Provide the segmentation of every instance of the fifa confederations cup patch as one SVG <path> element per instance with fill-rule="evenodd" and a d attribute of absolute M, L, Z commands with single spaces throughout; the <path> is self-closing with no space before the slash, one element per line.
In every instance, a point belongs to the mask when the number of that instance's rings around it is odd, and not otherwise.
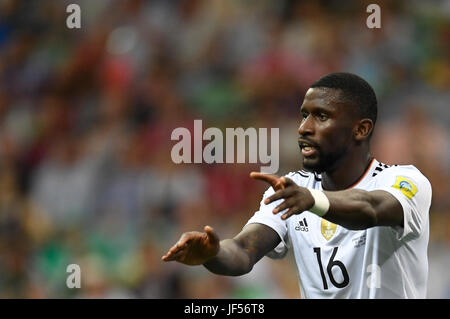
<path fill-rule="evenodd" d="M 412 182 L 412 181 L 406 178 L 401 176 L 396 176 L 396 181 L 392 187 L 397 189 L 401 191 L 408 199 L 411 199 L 417 192 L 417 188 Z"/>

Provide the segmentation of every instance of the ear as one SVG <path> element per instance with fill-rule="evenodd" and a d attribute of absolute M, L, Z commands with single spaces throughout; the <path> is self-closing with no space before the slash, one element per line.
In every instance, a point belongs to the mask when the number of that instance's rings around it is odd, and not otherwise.
<path fill-rule="evenodd" d="M 359 120 L 357 124 L 355 126 L 353 132 L 355 140 L 359 142 L 363 142 L 365 140 L 369 138 L 374 126 L 372 120 L 367 118 L 366 118 Z"/>

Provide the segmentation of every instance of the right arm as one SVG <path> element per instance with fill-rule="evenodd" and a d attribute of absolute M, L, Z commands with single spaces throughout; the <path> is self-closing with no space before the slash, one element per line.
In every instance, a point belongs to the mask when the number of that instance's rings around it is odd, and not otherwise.
<path fill-rule="evenodd" d="M 231 276 L 237 276 L 245 274 L 251 271 L 254 265 L 265 255 L 272 250 L 279 244 L 281 240 L 278 234 L 271 228 L 265 225 L 256 223 L 247 225 L 240 233 L 233 238 L 220 241 L 218 237 L 212 228 L 208 226 L 205 227 L 205 232 L 191 232 L 183 234 L 178 242 L 170 249 L 166 255 L 162 257 L 162 261 L 177 261 L 189 265 L 198 265 L 202 264 L 210 271 L 217 274 Z"/>
<path fill-rule="evenodd" d="M 250 272 L 255 264 L 265 255 L 277 247 L 281 240 L 277 232 L 270 227 L 259 223 L 252 223 L 245 226 L 241 232 L 233 238 L 220 241 L 218 236 L 210 226 L 205 226 L 204 232 L 192 232 L 184 233 L 176 244 L 162 258 L 163 261 L 175 261 L 189 265 L 199 265 L 203 264 L 210 272 L 217 274 L 231 276 L 239 276 Z M 273 177 L 269 180 L 274 190 L 284 189 L 286 187 L 277 178 Z"/>
<path fill-rule="evenodd" d="M 214 257 L 206 261 L 203 265 L 210 271 L 217 274 L 231 276 L 239 276 L 250 272 L 255 264 L 265 255 L 276 247 L 281 242 L 279 235 L 271 228 L 265 225 L 256 223 L 247 225 L 239 234 L 232 239 L 227 239 L 220 242 L 220 248 L 218 254 Z"/>

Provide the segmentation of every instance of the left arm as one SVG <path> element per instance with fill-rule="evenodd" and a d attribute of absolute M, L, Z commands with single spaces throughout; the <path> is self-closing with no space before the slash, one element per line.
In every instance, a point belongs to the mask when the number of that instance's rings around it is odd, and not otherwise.
<path fill-rule="evenodd" d="M 329 201 L 330 205 L 328 211 L 323 217 L 329 221 L 340 225 L 351 230 L 358 230 L 365 229 L 376 226 L 403 226 L 403 209 L 400 203 L 394 196 L 387 192 L 382 190 L 368 191 L 357 189 L 351 189 L 340 191 L 323 191 Z M 252 173 L 250 177 L 263 180 L 273 185 L 282 185 L 284 186 L 263 202 L 266 204 L 283 199 L 285 200 L 272 211 L 276 214 L 287 209 L 281 218 L 286 219 L 295 214 L 299 214 L 312 208 L 315 203 L 314 198 L 311 193 L 307 188 L 299 186 L 289 178 L 257 173 Z"/>
<path fill-rule="evenodd" d="M 341 225 L 350 230 L 358 230 L 365 229 L 376 226 L 403 226 L 403 209 L 400 203 L 394 196 L 387 192 L 382 190 L 368 191 L 357 189 L 350 189 L 348 190 L 331 192 L 324 191 L 330 202 L 330 206 L 329 210 L 324 217 L 331 222 Z"/>

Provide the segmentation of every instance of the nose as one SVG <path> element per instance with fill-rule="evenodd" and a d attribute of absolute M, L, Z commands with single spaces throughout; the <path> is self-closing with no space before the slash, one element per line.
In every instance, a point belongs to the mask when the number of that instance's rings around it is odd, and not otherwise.
<path fill-rule="evenodd" d="M 298 132 L 300 136 L 311 135 L 314 133 L 314 125 L 313 120 L 311 115 L 308 115 L 307 117 L 302 120 L 298 129 Z"/>

